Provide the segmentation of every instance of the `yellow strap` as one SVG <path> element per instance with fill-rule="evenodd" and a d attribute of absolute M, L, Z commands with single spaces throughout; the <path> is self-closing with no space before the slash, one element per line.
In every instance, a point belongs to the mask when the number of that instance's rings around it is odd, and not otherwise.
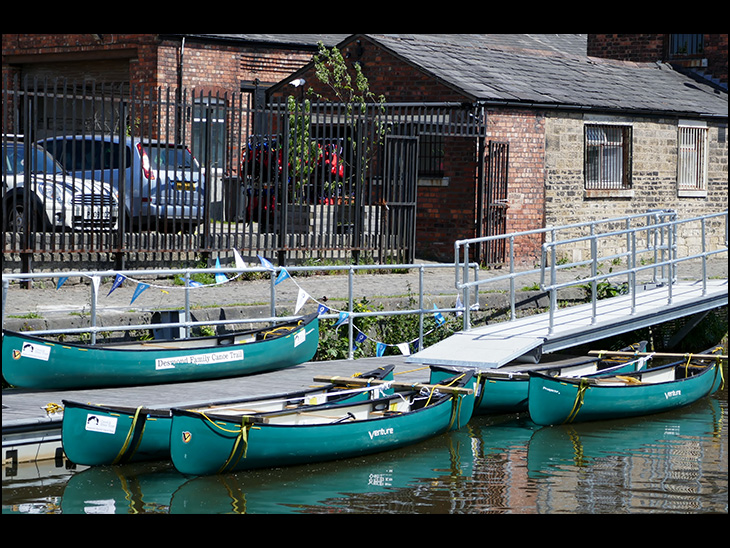
<path fill-rule="evenodd" d="M 124 456 L 133 437 L 133 434 L 139 418 L 140 413 L 143 408 L 144 407 L 140 406 L 136 410 L 129 430 L 124 443 L 118 454 L 113 461 L 112 464 L 117 464 Z M 141 435 L 140 438 L 141 441 Z"/>
<path fill-rule="evenodd" d="M 583 404 L 585 391 L 589 388 L 588 383 L 586 379 L 581 379 L 572 410 L 563 422 L 563 424 L 571 422 L 575 419 Z"/>
<path fill-rule="evenodd" d="M 63 411 L 63 407 L 58 404 L 54 403 L 48 403 L 43 409 L 45 410 L 48 415 L 58 413 L 62 411 Z"/>

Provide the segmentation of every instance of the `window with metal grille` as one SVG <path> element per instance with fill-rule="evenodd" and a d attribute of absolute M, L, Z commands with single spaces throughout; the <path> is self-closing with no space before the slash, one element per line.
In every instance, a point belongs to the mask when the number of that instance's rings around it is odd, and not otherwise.
<path fill-rule="evenodd" d="M 419 177 L 442 177 L 444 174 L 443 162 L 444 158 L 444 145 L 442 136 L 432 135 L 421 135 L 419 143 Z"/>
<path fill-rule="evenodd" d="M 669 52 L 670 58 L 676 58 L 688 56 L 696 56 L 701 55 L 704 51 L 704 47 L 703 34 L 671 34 L 669 42 Z"/>
<path fill-rule="evenodd" d="M 678 168 L 677 177 L 678 191 L 705 191 L 707 174 L 707 152 L 708 130 L 703 124 L 681 123 L 678 128 Z"/>
<path fill-rule="evenodd" d="M 626 126 L 608 125 L 585 125 L 585 186 L 587 190 L 626 189 L 631 188 L 631 128 Z"/>

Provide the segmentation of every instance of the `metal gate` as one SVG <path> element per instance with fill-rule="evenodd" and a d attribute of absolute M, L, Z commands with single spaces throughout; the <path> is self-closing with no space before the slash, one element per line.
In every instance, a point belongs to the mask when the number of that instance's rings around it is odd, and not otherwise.
<path fill-rule="evenodd" d="M 283 263 L 314 259 L 412 263 L 415 257 L 417 184 L 419 136 L 430 135 L 483 139 L 486 124 L 483 107 L 453 103 L 425 104 L 384 104 L 353 109 L 340 103 L 293 101 L 254 105 L 251 96 L 239 91 L 215 93 L 125 85 L 119 86 L 57 80 L 2 79 L 2 149 L 10 154 L 27 151 L 35 159 L 48 152 L 48 162 L 22 163 L 3 170 L 3 255 L 5 262 L 20 263 L 22 271 L 32 272 L 34 260 L 46 261 L 42 254 L 72 253 L 74 262 L 113 262 L 116 269 L 209 258 L 214 255 L 230 259 L 233 247 L 248 261 L 262 255 Z M 46 182 L 65 173 L 67 179 Z"/>
<path fill-rule="evenodd" d="M 508 178 L 509 144 L 505 142 L 489 141 L 487 149 L 487 159 L 485 169 L 484 202 L 486 206 L 483 220 L 483 236 L 494 236 L 506 234 L 506 223 L 508 204 L 507 196 Z M 486 240 L 482 245 L 481 256 L 483 263 L 487 265 L 499 264 L 506 261 L 506 241 L 502 239 Z"/>
<path fill-rule="evenodd" d="M 412 263 L 415 258 L 418 163 L 418 138 L 410 136 L 387 136 L 385 144 L 385 156 L 383 190 L 383 196 L 385 211 L 383 226 L 381 233 L 381 250 L 391 249 L 396 254 L 390 258 L 398 263 Z"/>

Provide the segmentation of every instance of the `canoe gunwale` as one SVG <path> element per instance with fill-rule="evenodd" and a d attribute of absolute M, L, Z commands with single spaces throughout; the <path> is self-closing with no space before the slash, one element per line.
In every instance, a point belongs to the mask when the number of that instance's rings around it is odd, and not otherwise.
<path fill-rule="evenodd" d="M 172 351 L 191 351 L 240 346 L 245 343 L 231 344 L 210 344 L 215 342 L 240 336 L 252 336 L 275 329 L 291 326 L 292 330 L 305 327 L 318 318 L 318 313 L 313 313 L 294 320 L 283 322 L 273 326 L 243 331 L 238 331 L 225 334 L 183 339 L 158 339 L 149 341 L 149 348 L 139 348 L 145 344 L 139 341 L 129 341 L 91 345 L 78 342 L 58 342 L 26 332 L 20 332 L 4 329 L 3 332 L 18 338 L 25 339 L 44 344 L 83 349 L 91 349 L 107 351 L 132 352 L 139 352 L 167 350 Z M 258 342 L 271 341 L 291 335 L 291 331 L 276 334 L 269 338 L 253 341 Z M 171 345 L 172 348 L 153 347 L 154 345 Z M 201 342 L 200 346 L 188 346 L 192 342 Z"/>

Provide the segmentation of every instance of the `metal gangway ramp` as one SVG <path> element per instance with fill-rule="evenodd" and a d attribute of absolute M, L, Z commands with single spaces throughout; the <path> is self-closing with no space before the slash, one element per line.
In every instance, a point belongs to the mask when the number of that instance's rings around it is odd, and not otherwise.
<path fill-rule="evenodd" d="M 496 368 L 516 359 L 537 362 L 542 354 L 557 351 L 683 317 L 695 316 L 685 329 L 693 327 L 709 310 L 728 305 L 728 280 L 708 278 L 707 263 L 710 258 L 727 260 L 727 212 L 680 220 L 674 211 L 662 210 L 639 215 L 455 242 L 456 288 L 461 291 L 464 309 L 464 329 L 446 339 L 410 356 L 409 363 Z M 507 279 L 510 283 L 511 320 L 473 328 L 470 324 L 471 299 L 487 284 Z M 483 280 L 469 280 L 469 269 L 459 266 L 469 264 L 469 246 L 504 237 L 509 243 L 510 262 L 508 274 Z M 516 281 L 522 276 L 540 274 L 540 288 L 549 294 L 550 306 L 546 312 L 517 318 L 515 312 Z M 542 262 L 538 269 L 516 272 L 514 262 L 514 243 L 524 237 L 550 239 L 542 244 Z M 590 286 L 590 302 L 565 308 L 559 308 L 559 291 L 574 286 Z M 590 267 L 590 276 L 581 279 L 558 280 L 577 267 Z M 566 256 L 581 248 L 589 255 L 588 259 L 567 262 Z M 677 271 L 689 267 L 696 279 L 677 281 Z M 716 235 L 724 229 L 724 240 L 710 245 L 709 226 Z M 602 299 L 609 292 L 618 294 Z"/>

